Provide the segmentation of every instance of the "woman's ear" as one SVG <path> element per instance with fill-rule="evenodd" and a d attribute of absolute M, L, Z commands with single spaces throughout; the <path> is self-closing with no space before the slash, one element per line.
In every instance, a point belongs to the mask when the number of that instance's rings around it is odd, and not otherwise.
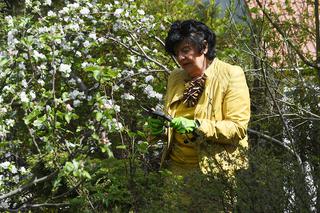
<path fill-rule="evenodd" d="M 203 54 L 207 54 L 208 50 L 208 43 L 205 39 L 204 42 L 203 42 L 205 47 L 202 51 Z"/>

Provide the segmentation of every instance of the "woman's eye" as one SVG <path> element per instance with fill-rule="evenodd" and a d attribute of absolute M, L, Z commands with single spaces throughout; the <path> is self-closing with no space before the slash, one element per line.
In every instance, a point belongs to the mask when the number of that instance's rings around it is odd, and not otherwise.
<path fill-rule="evenodd" d="M 183 48 L 182 51 L 184 53 L 186 53 L 190 51 L 190 48 L 188 46 L 187 48 Z"/>

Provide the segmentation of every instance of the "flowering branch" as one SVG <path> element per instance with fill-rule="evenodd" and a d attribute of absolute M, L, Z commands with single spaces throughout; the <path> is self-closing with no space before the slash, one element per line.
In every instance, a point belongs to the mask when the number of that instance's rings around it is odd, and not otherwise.
<path fill-rule="evenodd" d="M 137 40 L 133 35 L 132 33 L 129 33 L 130 37 L 134 40 L 140 50 L 143 54 L 145 58 L 153 62 L 164 69 L 168 74 L 170 73 L 169 69 L 165 66 L 159 62 L 154 59 L 153 59 L 145 53 L 145 52 Z"/>

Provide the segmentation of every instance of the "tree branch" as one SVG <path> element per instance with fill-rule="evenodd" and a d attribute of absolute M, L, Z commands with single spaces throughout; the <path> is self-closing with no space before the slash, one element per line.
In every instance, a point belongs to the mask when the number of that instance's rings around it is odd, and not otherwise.
<path fill-rule="evenodd" d="M 2 211 L 19 212 L 22 210 L 26 210 L 32 208 L 50 207 L 66 207 L 70 205 L 71 204 L 65 203 L 44 203 L 40 204 L 24 204 L 20 207 L 16 209 L 12 209 L 2 208 L 0 206 L 0 210 Z"/>
<path fill-rule="evenodd" d="M 130 37 L 134 40 L 136 44 L 142 53 L 143 53 L 144 57 L 150 61 L 154 62 L 156 64 L 161 67 L 169 74 L 170 72 L 168 68 L 159 62 L 147 55 L 141 46 L 138 42 L 136 38 L 134 37 L 132 33 L 129 33 Z"/>
<path fill-rule="evenodd" d="M 8 198 L 17 194 L 31 187 L 32 186 L 37 184 L 48 180 L 52 178 L 58 171 L 55 171 L 48 175 L 40 178 L 35 177 L 34 180 L 29 183 L 22 186 L 8 193 L 1 195 L 0 196 L 0 200 L 2 200 Z"/>
<path fill-rule="evenodd" d="M 297 158 L 297 160 L 302 169 L 303 172 L 304 170 L 302 161 L 300 157 L 292 148 L 288 146 L 284 143 L 281 141 L 274 138 L 270 136 L 254 130 L 249 128 L 248 127 L 248 132 L 259 136 L 278 145 L 282 146 L 284 148 Z"/>
<path fill-rule="evenodd" d="M 160 43 L 161 43 L 162 46 L 165 47 L 165 44 L 159 37 L 155 36 L 153 37 Z M 170 54 L 170 56 L 175 63 L 180 69 L 181 67 L 174 56 Z"/>
<path fill-rule="evenodd" d="M 296 53 L 299 57 L 305 64 L 314 68 L 318 68 L 317 64 L 315 64 L 306 59 L 305 57 L 292 42 L 290 39 L 288 39 L 284 32 L 283 32 L 281 28 L 278 24 L 274 22 L 266 11 L 263 7 L 260 1 L 258 0 L 256 0 L 256 1 L 258 5 L 261 9 L 263 13 L 264 14 L 271 24 L 279 33 L 285 40 L 289 45 Z"/>

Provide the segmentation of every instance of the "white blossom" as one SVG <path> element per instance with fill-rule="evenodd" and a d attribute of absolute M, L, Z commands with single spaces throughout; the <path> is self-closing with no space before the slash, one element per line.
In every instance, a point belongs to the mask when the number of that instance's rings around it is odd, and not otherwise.
<path fill-rule="evenodd" d="M 13 27 L 14 25 L 12 16 L 6 16 L 5 19 L 7 22 L 9 27 Z M 25 1 L 27 2 L 28 0 Z"/>
<path fill-rule="evenodd" d="M 76 55 L 79 57 L 83 56 L 82 55 L 80 51 L 76 51 Z"/>
<path fill-rule="evenodd" d="M 120 87 L 119 86 L 115 84 L 115 85 L 112 86 L 112 90 L 114 91 L 118 91 Z"/>
<path fill-rule="evenodd" d="M 67 28 L 71 30 L 78 31 L 80 30 L 80 27 L 78 23 L 75 23 L 67 25 Z"/>
<path fill-rule="evenodd" d="M 72 3 L 74 4 L 69 4 L 68 6 L 73 9 L 76 9 L 80 7 L 81 6 L 77 3 Z"/>
<path fill-rule="evenodd" d="M 96 38 L 96 33 L 90 33 L 89 36 L 89 38 L 93 38 L 91 39 L 96 40 L 97 36 Z"/>
<path fill-rule="evenodd" d="M 22 91 L 20 94 L 20 99 L 22 103 L 26 103 L 29 102 L 29 99 L 26 94 L 25 91 Z"/>
<path fill-rule="evenodd" d="M 86 62 L 82 62 L 81 65 L 81 67 L 84 68 L 90 65 L 89 64 L 89 63 L 85 61 Z"/>
<path fill-rule="evenodd" d="M 46 110 L 48 113 L 51 109 L 51 106 L 47 105 L 46 106 Z"/>
<path fill-rule="evenodd" d="M 45 0 L 44 3 L 44 5 L 48 5 L 51 6 L 52 2 L 51 0 Z"/>
<path fill-rule="evenodd" d="M 1 108 L 0 109 L 0 115 L 3 114 L 7 113 L 7 108 L 3 107 Z"/>
<path fill-rule="evenodd" d="M 28 84 L 26 80 L 24 78 L 21 83 L 21 85 L 25 88 L 29 87 L 28 86 Z"/>
<path fill-rule="evenodd" d="M 48 11 L 47 16 L 52 17 L 56 16 L 56 15 L 53 11 L 49 10 L 51 11 Z"/>
<path fill-rule="evenodd" d="M 30 0 L 25 0 L 25 4 L 27 7 L 31 7 L 32 5 L 32 1 Z"/>
<path fill-rule="evenodd" d="M 135 98 L 135 97 L 128 93 L 123 93 L 125 94 L 121 95 L 121 98 L 125 100 L 134 100 Z"/>
<path fill-rule="evenodd" d="M 31 100 L 33 100 L 37 97 L 36 96 L 35 92 L 31 90 L 29 94 L 31 98 Z"/>
<path fill-rule="evenodd" d="M 120 106 L 118 105 L 114 105 L 114 108 L 115 112 L 120 112 L 121 110 L 120 111 Z"/>
<path fill-rule="evenodd" d="M 81 93 L 77 90 L 75 90 L 69 93 L 69 97 L 72 99 L 76 99 L 78 95 L 79 96 Z"/>
<path fill-rule="evenodd" d="M 80 10 L 80 14 L 84 15 L 88 15 L 90 12 L 90 10 L 86 7 L 85 7 Z"/>
<path fill-rule="evenodd" d="M 145 12 L 141 9 L 139 9 L 137 10 L 138 14 L 143 15 L 145 15 Z"/>
<path fill-rule="evenodd" d="M 24 59 L 28 59 L 29 58 L 27 53 L 23 53 L 22 55 Z"/>
<path fill-rule="evenodd" d="M 15 165 L 11 165 L 11 173 L 16 174 L 18 171 Z"/>
<path fill-rule="evenodd" d="M 145 77 L 145 82 L 147 83 L 151 81 L 153 81 L 154 77 L 151 75 L 149 75 Z"/>
<path fill-rule="evenodd" d="M 80 100 L 74 100 L 73 102 L 73 106 L 76 107 L 80 106 L 81 102 Z"/>
<path fill-rule="evenodd" d="M 158 93 L 154 91 L 152 86 L 150 85 L 149 84 L 146 88 L 145 86 L 144 93 L 147 94 L 149 97 L 156 98 L 159 100 L 163 99 L 162 98 L 162 94 Z"/>
<path fill-rule="evenodd" d="M 121 8 L 119 8 L 115 10 L 114 15 L 115 16 L 118 18 L 122 15 L 121 14 L 124 10 Z"/>
<path fill-rule="evenodd" d="M 114 125 L 116 130 L 119 130 L 123 128 L 123 126 L 121 122 L 119 122 L 114 118 L 113 117 L 112 121 Z"/>
<path fill-rule="evenodd" d="M 41 79 L 40 78 L 37 82 L 42 86 L 46 85 L 45 84 L 45 82 Z"/>
<path fill-rule="evenodd" d="M 65 8 L 61 8 L 63 9 L 58 12 L 61 14 L 67 14 L 69 12 L 69 8 L 67 7 L 63 7 Z"/>
<path fill-rule="evenodd" d="M 69 112 L 73 110 L 72 106 L 69 104 L 67 104 L 66 107 L 67 111 L 69 111 Z"/>
<path fill-rule="evenodd" d="M 24 62 L 20 62 L 18 65 L 19 69 L 23 70 L 27 70 L 26 69 Z"/>
<path fill-rule="evenodd" d="M 19 170 L 22 174 L 24 174 L 28 171 L 24 168 L 26 167 L 20 167 Z"/>
<path fill-rule="evenodd" d="M 72 70 L 71 69 L 71 65 L 67 64 L 62 64 L 64 63 L 60 64 L 59 71 L 65 74 L 66 74 L 67 78 L 68 77 Z"/>
<path fill-rule="evenodd" d="M 102 43 L 107 40 L 103 37 L 99 37 L 101 38 L 98 38 L 98 42 Z"/>
<path fill-rule="evenodd" d="M 0 167 L 2 167 L 4 169 L 8 169 L 8 168 L 10 164 L 11 163 L 7 161 L 2 163 L 1 162 Z"/>
<path fill-rule="evenodd" d="M 138 72 L 143 73 L 147 71 L 148 70 L 144 68 L 140 68 L 138 71 Z"/>
<path fill-rule="evenodd" d="M 87 48 L 88 47 L 90 46 L 90 42 L 89 41 L 85 41 L 83 44 L 83 46 Z"/>
<path fill-rule="evenodd" d="M 14 121 L 13 119 L 6 119 L 5 122 L 7 126 L 13 127 L 15 122 Z"/>
<path fill-rule="evenodd" d="M 36 50 L 33 51 L 33 56 L 36 60 L 39 59 L 46 59 L 46 56 L 44 54 L 40 53 Z"/>

